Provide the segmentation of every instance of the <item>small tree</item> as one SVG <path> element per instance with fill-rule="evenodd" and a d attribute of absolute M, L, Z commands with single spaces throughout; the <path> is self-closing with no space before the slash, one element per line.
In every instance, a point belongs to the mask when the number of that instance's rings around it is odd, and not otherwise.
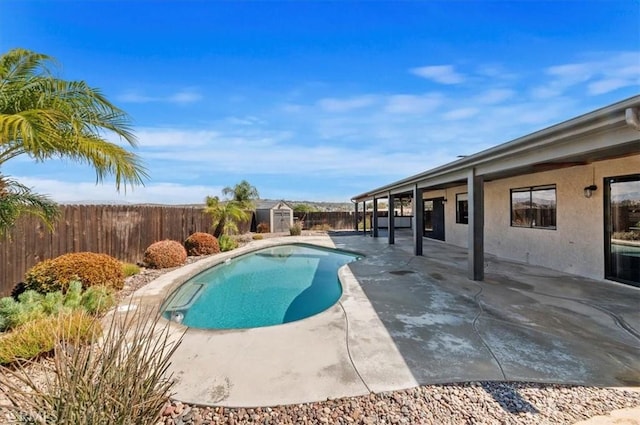
<path fill-rule="evenodd" d="M 218 196 L 211 197 L 207 196 L 205 202 L 206 202 L 205 213 L 209 214 L 212 218 L 212 226 L 214 229 L 214 235 L 218 238 L 222 235 L 229 235 L 238 232 L 238 223 L 242 221 L 247 221 L 251 215 L 250 211 L 246 210 L 243 204 L 235 200 L 221 201 Z"/>
<path fill-rule="evenodd" d="M 245 180 L 243 180 L 237 184 L 233 187 L 226 187 L 222 190 L 222 194 L 226 196 L 231 194 L 232 198 L 231 200 L 238 203 L 245 209 L 253 210 L 255 208 L 254 203 L 255 200 L 259 199 L 259 193 L 257 189 Z"/>
<path fill-rule="evenodd" d="M 314 206 L 302 203 L 303 204 L 298 204 L 294 206 L 293 211 L 299 213 L 303 213 L 305 214 L 311 212 L 315 212 L 319 210 Z"/>

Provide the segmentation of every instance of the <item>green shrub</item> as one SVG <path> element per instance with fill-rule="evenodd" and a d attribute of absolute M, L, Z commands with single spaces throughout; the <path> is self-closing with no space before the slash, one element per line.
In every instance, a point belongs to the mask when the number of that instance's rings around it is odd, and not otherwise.
<path fill-rule="evenodd" d="M 84 288 L 95 286 L 103 286 L 117 290 L 121 289 L 124 285 L 124 276 L 120 262 L 109 255 L 87 252 L 65 254 L 56 258 L 38 263 L 27 272 L 25 278 L 25 288 L 34 290 L 42 293 L 53 292 L 59 290 L 66 292 L 71 281 L 81 281 Z"/>
<path fill-rule="evenodd" d="M 130 424 L 155 424 L 161 419 L 162 409 L 168 401 L 175 380 L 167 374 L 170 357 L 180 343 L 180 339 L 173 343 L 169 336 L 169 328 L 159 325 L 159 314 L 143 315 L 137 310 L 122 317 L 115 315 L 102 336 L 102 341 L 98 350 L 89 345 L 76 343 L 77 339 L 57 338 L 61 343 L 56 345 L 52 362 L 41 365 L 47 375 L 53 377 L 42 384 L 35 383 L 25 367 L 0 368 L 0 380 L 10 396 L 9 412 L 18 423 L 74 424 L 85 425 Z"/>
<path fill-rule="evenodd" d="M 139 273 L 140 273 L 140 268 L 138 265 L 131 263 L 122 263 L 122 268 L 125 278 L 128 277 L 133 276 Z"/>
<path fill-rule="evenodd" d="M 219 242 L 220 250 L 223 252 L 229 251 L 234 249 L 238 247 L 238 242 L 234 239 L 227 235 L 221 235 L 218 241 Z"/>
<path fill-rule="evenodd" d="M 293 236 L 300 236 L 302 232 L 302 226 L 299 224 L 301 223 L 294 223 L 290 228 L 290 235 Z"/>
<path fill-rule="evenodd" d="M 81 309 L 90 314 L 97 314 L 105 311 L 115 305 L 115 298 L 113 290 L 100 286 L 94 286 L 83 292 L 81 282 L 76 281 L 71 282 L 65 295 L 60 291 L 48 293 L 44 295 L 32 290 L 27 290 L 19 296 L 17 301 L 11 297 L 0 298 L 0 331 L 5 331 L 13 329 L 32 321 L 41 319 L 45 317 L 65 313 L 65 314 Z"/>
<path fill-rule="evenodd" d="M 208 233 L 200 232 L 196 232 L 192 234 L 185 240 L 184 245 L 189 256 L 194 256 L 209 255 L 219 253 L 220 249 L 218 239 L 214 236 Z"/>
<path fill-rule="evenodd" d="M 183 245 L 179 242 L 166 239 L 168 240 L 159 241 L 152 244 L 148 247 L 144 254 L 144 261 L 149 267 L 161 269 L 179 266 L 185 263 L 187 257 L 187 253 Z"/>
<path fill-rule="evenodd" d="M 269 228 L 270 228 L 269 224 L 265 222 L 262 222 L 258 224 L 256 229 L 257 233 L 269 233 Z"/>
<path fill-rule="evenodd" d="M 264 239 L 263 235 L 261 234 L 254 234 L 252 237 L 253 240 L 260 240 Z"/>
<path fill-rule="evenodd" d="M 91 287 L 84 292 L 81 297 L 80 304 L 85 311 L 90 314 L 95 315 L 105 312 L 116 304 L 116 300 L 114 292 L 105 287 Z"/>
<path fill-rule="evenodd" d="M 42 303 L 43 295 L 32 290 L 28 290 L 21 294 L 18 301 L 10 297 L 5 297 L 0 300 L 0 331 L 5 331 L 20 326 L 25 323 L 44 317 L 45 313 Z"/>
<path fill-rule="evenodd" d="M 50 316 L 27 322 L 11 331 L 0 336 L 0 365 L 29 360 L 50 352 L 55 348 L 56 343 L 62 339 L 70 341 L 78 341 L 84 343 L 95 340 L 99 333 L 99 322 L 92 317 L 79 310 L 74 312 Z"/>

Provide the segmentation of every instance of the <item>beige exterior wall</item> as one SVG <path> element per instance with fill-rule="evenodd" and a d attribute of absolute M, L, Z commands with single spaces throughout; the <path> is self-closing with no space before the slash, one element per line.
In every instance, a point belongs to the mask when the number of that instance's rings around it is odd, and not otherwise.
<path fill-rule="evenodd" d="M 604 201 L 603 178 L 640 173 L 640 154 L 630 157 L 593 163 L 589 165 L 572 167 L 503 179 L 485 183 L 485 251 L 499 257 L 547 267 L 557 270 L 598 279 L 604 278 Z M 557 230 L 510 227 L 510 189 L 549 184 L 556 184 L 557 220 Z M 466 248 L 468 225 L 456 224 L 456 194 L 467 192 L 466 187 L 462 186 L 441 191 L 425 192 L 425 199 L 442 196 L 448 200 L 445 206 L 445 234 L 446 242 Z M 591 185 L 595 181 L 598 189 L 591 198 L 585 198 L 583 192 L 585 186 Z"/>

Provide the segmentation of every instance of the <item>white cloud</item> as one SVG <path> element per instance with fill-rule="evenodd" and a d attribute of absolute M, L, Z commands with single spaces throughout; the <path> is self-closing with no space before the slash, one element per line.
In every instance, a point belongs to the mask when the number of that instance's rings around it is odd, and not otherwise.
<path fill-rule="evenodd" d="M 426 66 L 410 69 L 410 72 L 416 75 L 439 83 L 448 85 L 461 83 L 465 81 L 465 77 L 461 74 L 455 71 L 454 67 L 451 65 L 440 65 L 436 66 Z"/>
<path fill-rule="evenodd" d="M 494 104 L 501 103 L 505 101 L 514 97 L 516 93 L 514 90 L 510 89 L 498 88 L 490 89 L 483 92 L 478 95 L 473 99 L 472 103 L 490 104 Z"/>
<path fill-rule="evenodd" d="M 388 96 L 385 112 L 393 114 L 419 114 L 429 112 L 434 110 L 441 105 L 443 101 L 442 96 L 435 94 L 419 95 L 400 94 L 396 95 Z"/>
<path fill-rule="evenodd" d="M 345 112 L 370 106 L 374 104 L 376 100 L 376 96 L 366 95 L 342 99 L 336 98 L 325 98 L 318 101 L 318 105 L 326 112 Z"/>
<path fill-rule="evenodd" d="M 587 86 L 589 94 L 594 95 L 604 94 L 615 90 L 621 88 L 628 86 L 630 83 L 628 80 L 619 78 L 612 78 L 610 79 L 603 79 L 589 83 Z"/>
<path fill-rule="evenodd" d="M 175 183 L 161 182 L 150 183 L 145 186 L 139 186 L 126 191 L 116 192 L 114 182 L 106 182 L 97 185 L 93 182 L 77 181 L 69 181 L 18 176 L 17 180 L 31 188 L 37 193 L 46 194 L 58 203 L 85 203 L 89 202 L 98 203 L 103 202 L 134 203 L 188 204 L 193 203 L 203 203 L 206 196 L 220 195 L 222 186 L 192 185 L 184 185 Z"/>
<path fill-rule="evenodd" d="M 191 91 L 182 91 L 177 93 L 176 93 L 166 97 L 166 101 L 170 103 L 184 104 L 196 102 L 202 99 L 202 95 L 198 93 Z"/>
<path fill-rule="evenodd" d="M 203 98 L 201 94 L 193 90 L 182 90 L 175 93 L 163 96 L 151 96 L 143 94 L 137 91 L 129 91 L 117 96 L 118 100 L 125 103 L 145 103 L 158 102 L 163 103 L 186 104 L 196 102 Z"/>
<path fill-rule="evenodd" d="M 465 108 L 458 108 L 447 112 L 443 114 L 443 119 L 448 120 L 459 120 L 466 119 L 472 117 L 476 115 L 480 112 L 477 108 L 471 107 L 467 107 Z"/>
<path fill-rule="evenodd" d="M 596 58 L 582 62 L 562 64 L 549 67 L 543 72 L 552 78 L 531 89 L 532 97 L 539 99 L 547 99 L 563 95 L 570 89 L 586 84 L 586 90 L 589 95 L 602 95 L 622 88 L 635 86 L 640 88 L 640 54 L 636 52 L 616 52 L 603 54 Z"/>

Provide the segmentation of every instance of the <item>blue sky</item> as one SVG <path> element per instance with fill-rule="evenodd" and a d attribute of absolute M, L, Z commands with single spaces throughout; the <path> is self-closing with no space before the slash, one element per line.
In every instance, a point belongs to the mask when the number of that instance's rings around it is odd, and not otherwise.
<path fill-rule="evenodd" d="M 57 1 L 3 0 L 0 6 L 0 52 L 20 46 L 56 57 L 61 78 L 84 80 L 130 114 L 140 143 L 135 152 L 142 157 L 151 177 L 144 186 L 118 194 L 112 181 L 96 186 L 94 171 L 80 164 L 58 161 L 35 163 L 26 157 L 13 159 L 0 170 L 59 202 L 96 201 L 116 202 L 197 203 L 244 178 L 257 187 L 263 198 L 347 202 L 353 195 L 451 161 L 640 93 L 640 3 L 636 1 L 415 1 L 393 2 L 371 1 L 280 2 L 272 1 L 155 1 Z"/>

